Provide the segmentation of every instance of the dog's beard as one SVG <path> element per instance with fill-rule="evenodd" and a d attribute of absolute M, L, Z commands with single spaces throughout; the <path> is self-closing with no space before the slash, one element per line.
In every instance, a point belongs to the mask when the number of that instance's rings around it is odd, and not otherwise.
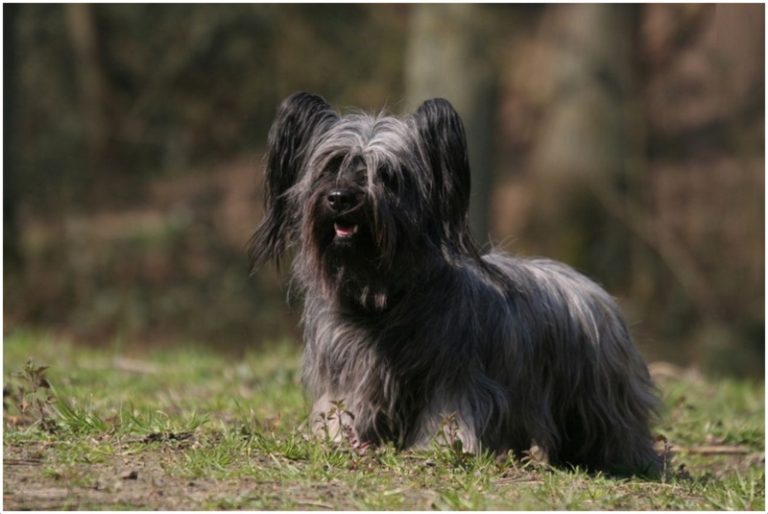
<path fill-rule="evenodd" d="M 389 269 L 375 236 L 375 224 L 370 202 L 364 201 L 349 210 L 340 213 L 332 211 L 322 200 L 327 192 L 319 191 L 310 202 L 302 232 L 304 260 L 307 266 L 306 273 L 313 277 L 325 295 L 336 296 L 345 306 L 379 311 L 386 308 L 388 294 L 386 282 L 382 278 Z"/>
<path fill-rule="evenodd" d="M 301 249 L 303 256 L 298 261 L 303 268 L 302 276 L 310 278 L 306 285 L 327 297 L 337 300 L 343 307 L 357 311 L 381 312 L 391 307 L 404 292 L 413 288 L 430 253 L 424 244 L 419 244 L 418 223 L 411 217 L 411 224 L 391 214 L 399 212 L 387 203 L 387 199 L 375 199 L 368 195 L 354 208 L 341 213 L 333 212 L 322 200 L 328 193 L 321 187 L 306 203 L 305 217 L 302 222 Z"/>

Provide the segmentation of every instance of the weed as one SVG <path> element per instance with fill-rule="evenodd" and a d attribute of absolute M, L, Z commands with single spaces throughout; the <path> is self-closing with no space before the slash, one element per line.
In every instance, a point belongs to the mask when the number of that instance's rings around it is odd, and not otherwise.
<path fill-rule="evenodd" d="M 37 366 L 32 359 L 26 361 L 23 371 L 11 374 L 12 380 L 4 389 L 4 412 L 6 421 L 14 425 L 27 425 L 38 426 L 46 432 L 54 432 L 57 428 L 53 412 L 53 406 L 55 399 L 53 392 L 46 376 L 47 366 Z M 15 408 L 17 415 L 9 414 L 11 404 Z"/>

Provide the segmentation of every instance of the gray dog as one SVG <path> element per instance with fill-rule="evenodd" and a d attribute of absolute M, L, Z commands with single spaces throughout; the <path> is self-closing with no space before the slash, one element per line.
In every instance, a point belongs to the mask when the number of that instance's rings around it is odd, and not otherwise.
<path fill-rule="evenodd" d="M 266 215 L 250 242 L 253 262 L 279 258 L 291 247 L 296 247 L 291 284 L 304 296 L 304 381 L 314 400 L 313 421 L 337 401 L 344 401 L 352 430 L 362 444 L 394 443 L 399 449 L 425 445 L 444 428 L 446 415 L 453 417 L 464 450 L 523 453 L 535 443 L 552 462 L 621 474 L 655 474 L 660 468 L 648 424 L 659 404 L 647 369 L 612 298 L 596 284 L 563 264 L 547 260 L 524 260 L 493 252 L 482 256 L 468 231 L 467 218 L 470 190 L 470 174 L 463 124 L 448 100 L 429 99 L 407 118 L 354 114 L 340 117 L 320 96 L 298 92 L 283 101 L 269 134 L 266 173 Z"/>

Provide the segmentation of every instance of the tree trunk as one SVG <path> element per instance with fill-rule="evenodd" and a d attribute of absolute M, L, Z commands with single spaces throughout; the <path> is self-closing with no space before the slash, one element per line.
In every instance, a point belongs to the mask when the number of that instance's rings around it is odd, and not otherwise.
<path fill-rule="evenodd" d="M 406 84 L 407 108 L 411 111 L 428 98 L 443 97 L 450 101 L 462 117 L 466 130 L 471 171 L 470 227 L 475 239 L 483 245 L 488 241 L 490 197 L 492 187 L 496 100 L 496 76 L 488 29 L 489 15 L 485 6 L 462 4 L 418 5 L 413 7 L 406 64 Z"/>
<path fill-rule="evenodd" d="M 549 52 L 547 83 L 552 84 L 545 104 L 550 108 L 543 121 L 533 156 L 535 204 L 532 227 L 536 239 L 543 241 L 543 252 L 566 261 L 615 287 L 629 276 L 630 242 L 628 229 L 601 205 L 599 192 L 625 196 L 633 164 L 633 127 L 636 120 L 629 111 L 634 104 L 631 98 L 634 88 L 633 66 L 635 58 L 637 8 L 629 6 L 603 4 L 587 5 L 552 6 L 542 25 Z"/>
<path fill-rule="evenodd" d="M 643 282 L 659 282 L 659 276 L 641 278 L 648 268 L 649 259 L 637 241 L 654 251 L 668 268 L 701 316 L 719 319 L 721 308 L 713 289 L 693 255 L 666 228 L 652 226 L 642 184 L 647 184 L 645 159 L 646 155 L 641 95 L 636 75 L 639 7 L 607 4 L 581 5 L 553 6 L 546 29 L 551 48 L 552 96 L 547 103 L 553 107 L 543 124 L 534 158 L 536 206 L 532 227 L 539 236 L 547 234 L 546 253 L 561 258 L 606 283 L 610 287 L 628 289 L 633 278 L 635 292 L 642 291 Z"/>
<path fill-rule="evenodd" d="M 98 34 L 92 4 L 67 4 L 65 8 L 71 41 L 75 56 L 76 68 L 80 90 L 80 102 L 84 127 L 89 154 L 94 174 L 98 172 L 106 163 L 109 128 L 106 112 L 106 83 L 99 57 Z"/>

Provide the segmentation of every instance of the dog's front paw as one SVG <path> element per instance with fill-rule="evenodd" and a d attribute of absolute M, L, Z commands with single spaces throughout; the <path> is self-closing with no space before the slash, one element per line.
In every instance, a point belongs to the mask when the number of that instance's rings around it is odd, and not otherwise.
<path fill-rule="evenodd" d="M 344 434 L 348 443 L 355 453 L 359 455 L 364 455 L 368 450 L 371 446 L 370 442 L 362 441 L 358 435 L 356 430 L 350 425 L 344 427 Z"/>

